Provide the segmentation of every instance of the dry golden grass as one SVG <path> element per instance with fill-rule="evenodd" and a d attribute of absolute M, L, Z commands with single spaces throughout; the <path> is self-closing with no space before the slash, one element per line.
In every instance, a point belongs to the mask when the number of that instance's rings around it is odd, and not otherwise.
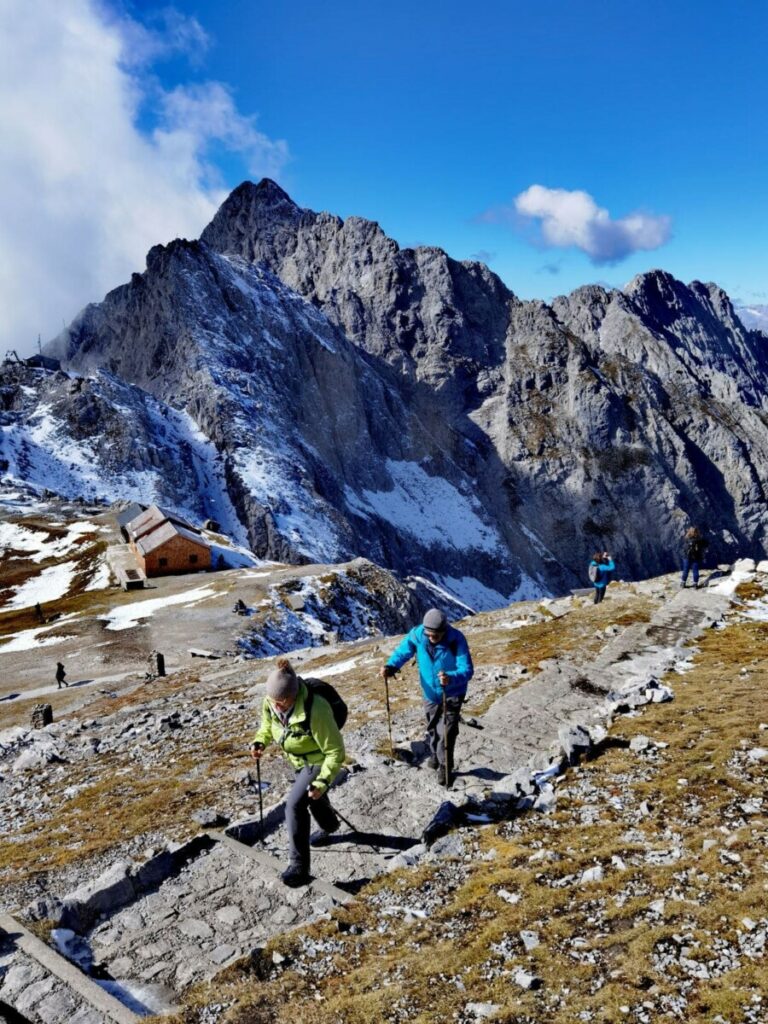
<path fill-rule="evenodd" d="M 31 875 L 49 872 L 102 853 L 124 842 L 128 837 L 172 828 L 178 824 L 192 833 L 189 815 L 195 793 L 186 779 L 195 762 L 188 758 L 176 760 L 172 771 L 164 771 L 162 780 L 154 777 L 138 777 L 129 765 L 122 766 L 98 781 L 88 785 L 73 797 L 59 801 L 54 820 L 26 826 L 0 845 L 0 877 L 9 883 Z"/>
<path fill-rule="evenodd" d="M 174 1020 L 194 1023 L 206 1002 L 232 1003 L 222 1019 L 229 1024 L 368 1024 L 372 1021 L 436 1024 L 454 1020 L 466 1002 L 490 1001 L 501 1007 L 495 1021 L 570 1024 L 583 1019 L 602 1024 L 636 1020 L 645 1002 L 649 1021 L 676 1019 L 709 1024 L 720 1017 L 729 1024 L 767 1019 L 747 1014 L 755 996 L 768 994 L 766 957 L 738 956 L 739 966 L 709 979 L 688 978 L 678 960 L 662 972 L 653 955 L 683 935 L 690 961 L 707 963 L 738 947 L 738 935 L 747 934 L 743 919 L 766 917 L 768 824 L 765 812 L 745 816 L 738 807 L 744 800 L 765 796 L 765 765 L 749 765 L 743 751 L 766 741 L 768 657 L 768 624 L 747 621 L 709 632 L 702 641 L 690 673 L 670 679 L 677 697 L 671 704 L 648 706 L 639 717 L 617 720 L 613 734 L 626 740 L 643 733 L 670 745 L 644 755 L 616 746 L 567 774 L 553 815 L 531 815 L 477 832 L 478 852 L 493 852 L 494 860 L 474 859 L 458 886 L 446 883 L 450 870 L 440 865 L 386 876 L 367 888 L 357 903 L 334 913 L 333 919 L 293 932 L 271 943 L 258 963 L 236 967 L 190 993 L 186 1009 Z M 387 889 L 407 903 L 429 883 L 443 894 L 428 920 L 411 924 L 379 917 L 374 897 Z M 302 953 L 301 937 L 334 942 L 333 968 L 327 975 Z M 524 992 L 503 971 L 522 964 L 543 979 L 541 990 Z M 587 885 L 555 883 L 598 863 L 605 869 L 604 879 Z M 522 929 L 538 930 L 542 944 L 526 955 L 517 937 Z M 649 852 L 680 848 L 680 859 L 664 865 L 648 863 Z M 277 948 L 297 966 L 276 972 L 269 958 Z M 515 953 L 507 965 L 491 946 L 507 938 Z M 682 992 L 686 992 L 687 1005 L 675 1015 L 662 1008 Z M 559 859 L 531 863 L 528 857 L 544 848 Z M 598 805 L 598 824 L 583 821 L 589 805 Z M 497 894 L 501 888 L 522 896 L 513 906 Z M 665 899 L 663 914 L 648 910 L 657 899 Z M 611 857 L 622 858 L 627 870 L 617 870 Z M 365 929 L 361 936 L 348 933 L 353 924 Z M 383 934 L 376 929 L 382 919 L 389 922 Z M 705 852 L 703 840 L 717 841 Z M 650 813 L 639 813 L 644 800 Z"/>
<path fill-rule="evenodd" d="M 190 829 L 190 813 L 215 798 L 224 779 L 248 764 L 245 747 L 257 724 L 258 709 L 254 706 L 215 721 L 205 731 L 182 730 L 181 761 L 170 765 L 157 755 L 151 767 L 146 769 L 122 756 L 111 762 L 107 774 L 100 763 L 86 762 L 67 769 L 66 781 L 42 783 L 49 804 L 47 809 L 57 824 L 52 831 L 48 824 L 31 825 L 0 841 L 0 884 L 59 869 L 67 864 L 103 853 L 147 832 L 162 831 L 175 840 L 187 836 Z M 510 631 L 492 626 L 493 615 L 458 625 L 467 626 L 476 666 L 520 663 L 535 671 L 539 662 L 577 649 L 585 654 L 599 650 L 605 639 L 596 635 L 606 624 L 645 621 L 651 614 L 651 604 L 628 591 L 609 604 L 579 608 L 577 613 Z M 272 660 L 264 660 L 212 686 L 205 680 L 212 670 L 207 666 L 146 682 L 116 696 L 98 698 L 70 714 L 72 719 L 93 720 L 130 708 L 140 711 L 149 703 L 182 695 L 189 706 L 209 700 L 242 700 L 244 680 L 266 672 Z M 378 673 L 396 639 L 356 644 L 353 651 L 365 654 L 373 650 L 377 656 L 333 680 L 347 699 L 360 708 L 351 712 L 349 729 L 362 724 L 372 709 L 384 710 L 386 696 Z M 391 709 L 396 722 L 399 714 L 420 704 L 418 673 L 411 664 L 390 687 Z M 520 681 L 498 685 L 488 699 L 470 702 L 467 709 L 474 715 Z M 16 702 L 8 713 L 15 722 L 26 723 L 36 700 Z M 324 665 L 339 662 L 338 651 L 313 661 L 311 674 L 321 676 Z M 60 790 L 68 785 L 86 785 L 75 801 L 65 801 Z M 52 691 L 49 699 L 54 706 L 68 691 Z M 128 766 L 131 770 L 123 775 L 116 774 Z"/>
<path fill-rule="evenodd" d="M 42 602 L 43 613 L 49 621 L 56 621 L 50 617 L 54 611 L 57 618 L 72 614 L 85 612 L 102 607 L 104 603 L 104 591 L 88 591 L 84 589 L 103 557 L 108 544 L 95 533 L 82 535 L 75 539 L 74 549 L 65 556 L 51 558 L 35 563 L 21 553 L 21 557 L 13 557 L 13 553 L 7 551 L 0 561 L 0 576 L 3 588 L 8 588 L 4 598 L 0 591 L 0 653 L 3 644 L 10 634 L 39 627 L 40 623 L 33 607 L 2 611 L 2 604 L 10 598 L 11 588 L 18 587 L 48 568 L 62 562 L 75 562 L 73 579 L 69 594 L 52 602 Z M 66 530 L 57 531 L 46 529 L 53 538 L 66 535 Z"/>

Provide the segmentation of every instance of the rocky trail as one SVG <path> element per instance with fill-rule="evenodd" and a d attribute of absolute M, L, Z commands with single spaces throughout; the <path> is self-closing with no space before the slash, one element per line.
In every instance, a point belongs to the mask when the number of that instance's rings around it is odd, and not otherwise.
<path fill-rule="evenodd" d="M 531 806 L 545 811 L 554 796 L 553 782 L 563 766 L 604 742 L 614 714 L 673 696 L 659 679 L 685 657 L 685 647 L 722 618 L 731 598 L 712 589 L 680 591 L 658 605 L 658 597 L 669 592 L 654 582 L 638 585 L 656 598 L 657 606 L 649 621 L 607 627 L 597 656 L 578 646 L 541 664 L 541 671 L 527 680 L 519 666 L 479 662 L 473 687 L 487 707 L 479 715 L 466 714 L 457 746 L 456 777 L 448 792 L 423 763 L 420 708 L 396 706 L 394 721 L 395 760 L 387 756 L 387 720 L 380 707 L 358 697 L 345 738 L 352 763 L 332 790 L 332 801 L 356 831 L 343 827 L 330 846 L 313 852 L 313 883 L 304 890 L 287 890 L 277 876 L 286 859 L 281 800 L 290 778 L 281 760 L 269 758 L 263 763 L 265 830 L 259 826 L 255 771 L 241 771 L 240 814 L 233 815 L 223 791 L 221 802 L 196 813 L 201 831 L 182 842 L 165 843 L 159 828 L 155 848 L 133 852 L 68 891 L 48 892 L 32 906 L 32 916 L 44 920 L 44 932 L 54 924 L 53 941 L 87 981 L 89 975 L 120 1001 L 121 1009 L 98 1007 L 91 996 L 41 962 L 28 943 L 18 942 L 8 921 L 0 966 L 0 1004 L 30 1022 L 89 1024 L 170 1010 L 189 983 L 206 979 L 282 932 L 350 900 L 367 881 L 394 868 L 439 859 L 450 847 L 454 827 L 504 819 L 513 810 Z M 554 620 L 574 614 L 574 598 L 552 602 L 547 613 Z M 483 623 L 479 616 L 469 640 L 479 647 Z M 212 671 L 222 685 L 232 672 Z M 304 675 L 323 673 L 303 664 Z M 248 692 L 259 701 L 261 686 Z M 365 660 L 358 644 L 356 659 Z"/>

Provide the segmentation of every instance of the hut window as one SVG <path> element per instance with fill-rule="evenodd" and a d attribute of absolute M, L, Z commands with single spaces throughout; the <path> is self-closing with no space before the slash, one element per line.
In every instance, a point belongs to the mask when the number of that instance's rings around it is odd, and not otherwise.
<path fill-rule="evenodd" d="M 198 556 L 195 554 L 190 554 L 189 556 L 189 560 L 190 564 L 197 564 L 198 560 Z"/>
<path fill-rule="evenodd" d="M 159 560 L 159 565 L 162 569 L 162 567 L 167 567 L 168 563 L 168 559 L 164 557 L 160 557 Z"/>

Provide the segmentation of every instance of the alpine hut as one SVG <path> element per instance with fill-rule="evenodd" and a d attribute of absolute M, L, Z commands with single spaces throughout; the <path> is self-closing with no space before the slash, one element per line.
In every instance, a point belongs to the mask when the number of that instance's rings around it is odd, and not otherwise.
<path fill-rule="evenodd" d="M 147 577 L 195 572 L 211 569 L 211 549 L 198 530 L 184 519 L 153 504 L 125 526 L 129 544 L 141 569 Z"/>

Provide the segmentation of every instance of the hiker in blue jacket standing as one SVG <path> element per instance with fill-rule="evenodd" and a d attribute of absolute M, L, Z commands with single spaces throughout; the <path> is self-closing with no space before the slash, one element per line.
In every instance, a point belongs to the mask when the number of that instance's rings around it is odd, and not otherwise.
<path fill-rule="evenodd" d="M 610 581 L 610 575 L 615 569 L 615 563 L 607 551 L 595 552 L 589 565 L 589 576 L 594 588 L 594 604 L 600 604 L 604 597 L 607 585 Z"/>
<path fill-rule="evenodd" d="M 417 662 L 423 695 L 427 742 L 430 753 L 428 765 L 438 771 L 438 780 L 446 786 L 450 785 L 454 749 L 459 728 L 460 708 L 465 699 L 468 684 L 474 672 L 470 651 L 465 637 L 460 631 L 449 624 L 444 612 L 433 608 L 426 612 L 422 624 L 411 630 L 389 658 L 381 673 L 384 679 L 391 677 L 415 655 Z M 445 723 L 443 719 L 443 699 L 445 695 Z"/>

